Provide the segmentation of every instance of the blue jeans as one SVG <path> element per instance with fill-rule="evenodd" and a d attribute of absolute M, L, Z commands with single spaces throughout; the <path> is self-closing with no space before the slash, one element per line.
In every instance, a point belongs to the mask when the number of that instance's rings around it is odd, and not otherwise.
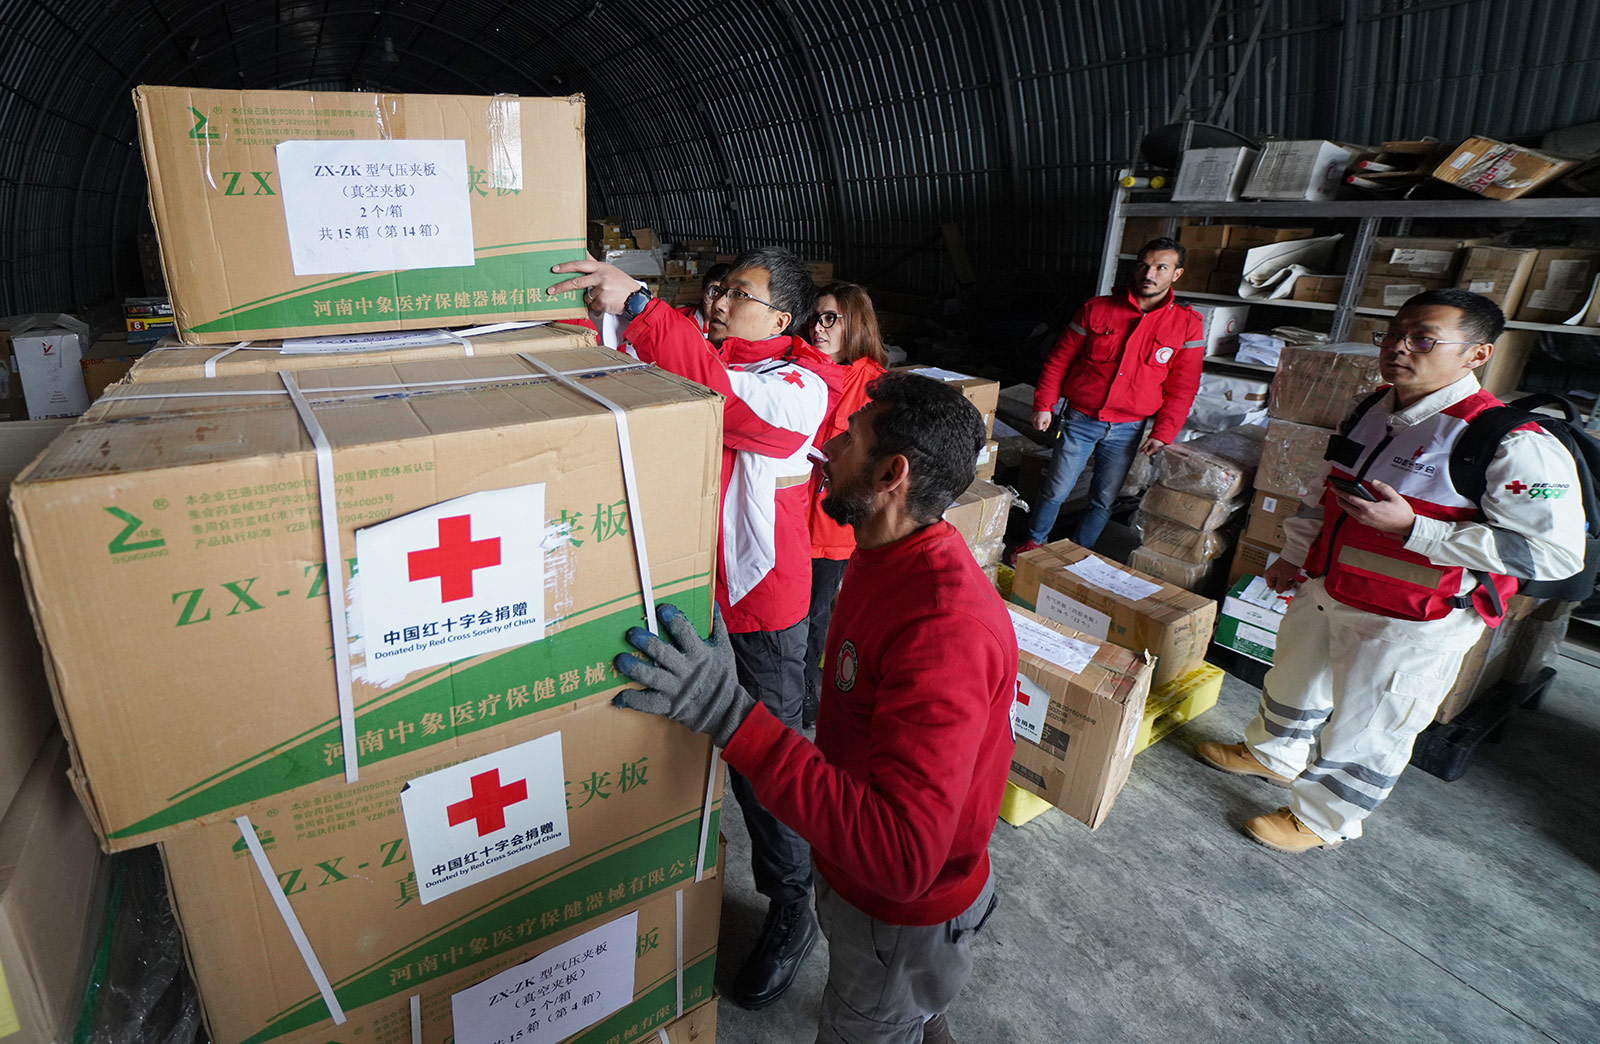
<path fill-rule="evenodd" d="M 1045 475 L 1039 503 L 1033 508 L 1029 539 L 1039 543 L 1047 542 L 1063 502 L 1070 495 L 1091 455 L 1096 459 L 1091 480 L 1089 508 L 1080 521 L 1074 541 L 1085 548 L 1093 548 L 1110 516 L 1110 511 L 1140 444 L 1144 421 L 1100 422 L 1064 405 L 1058 443 Z"/>

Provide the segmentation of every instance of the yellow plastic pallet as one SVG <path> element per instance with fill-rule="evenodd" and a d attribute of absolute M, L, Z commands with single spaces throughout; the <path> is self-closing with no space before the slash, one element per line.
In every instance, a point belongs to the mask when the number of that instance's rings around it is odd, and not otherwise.
<path fill-rule="evenodd" d="M 1045 811 L 1053 807 L 1049 802 L 1023 789 L 1008 781 L 1005 786 L 999 814 L 1001 819 L 1015 827 L 1019 827 L 1029 822 Z"/>
<path fill-rule="evenodd" d="M 1158 741 L 1217 704 L 1225 671 L 1203 661 L 1198 667 L 1150 692 L 1133 750 L 1137 754 Z"/>

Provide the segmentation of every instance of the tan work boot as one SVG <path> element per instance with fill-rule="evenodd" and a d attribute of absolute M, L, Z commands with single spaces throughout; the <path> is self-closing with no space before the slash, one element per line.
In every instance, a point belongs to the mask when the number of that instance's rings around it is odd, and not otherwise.
<path fill-rule="evenodd" d="M 945 1015 L 941 1013 L 928 1020 L 924 1023 L 922 1040 L 923 1044 L 956 1044 L 955 1040 L 952 1035 Z"/>
<path fill-rule="evenodd" d="M 1275 812 L 1254 817 L 1245 822 L 1245 830 L 1253 840 L 1271 849 L 1286 854 L 1297 854 L 1316 848 L 1332 849 L 1338 847 L 1343 841 L 1325 841 L 1296 818 L 1288 807 L 1282 807 Z"/>
<path fill-rule="evenodd" d="M 1197 744 L 1196 751 L 1200 758 L 1217 769 L 1231 774 L 1258 777 L 1280 787 L 1289 787 L 1292 780 L 1265 767 L 1249 750 L 1244 743 L 1222 744 L 1211 740 Z"/>

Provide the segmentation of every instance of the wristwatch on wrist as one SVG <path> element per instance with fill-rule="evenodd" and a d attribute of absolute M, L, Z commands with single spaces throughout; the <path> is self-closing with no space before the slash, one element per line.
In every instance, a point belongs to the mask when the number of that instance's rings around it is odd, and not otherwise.
<path fill-rule="evenodd" d="M 647 306 L 652 299 L 647 284 L 640 282 L 637 290 L 628 296 L 623 307 L 623 314 L 630 320 L 636 318 Z"/>

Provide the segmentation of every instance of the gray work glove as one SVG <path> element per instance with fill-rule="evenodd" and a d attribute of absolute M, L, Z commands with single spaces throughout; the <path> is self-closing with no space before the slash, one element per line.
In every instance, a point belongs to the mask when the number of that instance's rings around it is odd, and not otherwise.
<path fill-rule="evenodd" d="M 627 642 L 647 655 L 649 660 L 624 652 L 614 661 L 619 673 L 647 687 L 641 690 L 623 690 L 613 700 L 617 706 L 666 716 L 694 731 L 709 735 L 718 747 L 724 747 L 755 706 L 755 700 L 739 685 L 732 647 L 719 611 L 714 606 L 711 637 L 703 641 L 687 617 L 674 605 L 662 603 L 656 615 L 671 643 L 637 626 L 626 633 Z"/>

